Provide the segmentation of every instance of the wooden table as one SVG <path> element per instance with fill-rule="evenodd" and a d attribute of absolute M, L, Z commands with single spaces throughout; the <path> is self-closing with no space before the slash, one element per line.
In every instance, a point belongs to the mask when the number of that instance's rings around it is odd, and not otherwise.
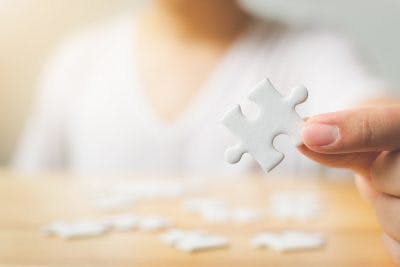
<path fill-rule="evenodd" d="M 248 206 L 266 208 L 269 193 L 284 190 L 293 190 L 317 193 L 320 197 L 323 208 L 319 217 L 311 222 L 285 222 L 266 216 L 262 221 L 245 225 L 232 224 L 212 225 L 206 224 L 198 217 L 184 211 L 181 198 L 158 201 L 150 201 L 139 203 L 122 211 L 138 214 L 154 213 L 174 217 L 177 227 L 190 229 L 203 228 L 212 233 L 224 235 L 231 241 L 230 248 L 190 254 L 177 251 L 160 242 L 160 232 L 154 233 L 137 231 L 123 232 L 112 232 L 100 237 L 76 240 L 65 240 L 55 237 L 46 237 L 40 231 L 41 227 L 55 220 L 71 220 L 85 218 L 102 218 L 108 215 L 93 208 L 90 192 L 93 186 L 103 182 L 95 179 L 79 179 L 65 176 L 29 178 L 13 177 L 3 172 L 0 176 L 0 266 L 187 266 L 228 267 L 243 266 L 305 266 L 309 267 L 316 266 L 363 266 L 375 266 L 379 267 L 393 266 L 383 247 L 381 240 L 381 232 L 374 216 L 373 210 L 359 196 L 352 182 L 335 182 L 318 179 L 313 181 L 298 179 L 267 179 L 259 177 L 251 177 L 244 179 L 215 179 L 206 186 L 207 190 L 196 194 L 226 199 L 233 206 Z M 327 238 L 327 246 L 321 250 L 286 253 L 279 253 L 271 250 L 253 249 L 249 243 L 250 238 L 260 231 L 276 231 L 284 229 L 297 229 L 323 232 Z"/>

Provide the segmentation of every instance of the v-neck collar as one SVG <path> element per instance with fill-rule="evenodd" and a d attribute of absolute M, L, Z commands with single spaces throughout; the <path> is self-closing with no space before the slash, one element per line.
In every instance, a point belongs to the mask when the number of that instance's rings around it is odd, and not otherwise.
<path fill-rule="evenodd" d="M 232 74 L 233 70 L 238 68 L 238 64 L 242 64 L 243 59 L 239 56 L 244 49 L 252 39 L 251 37 L 255 35 L 256 27 L 255 22 L 249 25 L 247 29 L 242 33 L 236 39 L 224 53 L 224 54 L 205 80 L 187 106 L 177 118 L 170 123 L 163 120 L 153 107 L 143 90 L 144 86 L 139 75 L 137 63 L 136 44 L 137 33 L 136 28 L 137 24 L 135 18 L 130 22 L 129 53 L 127 53 L 129 77 L 130 77 L 129 88 L 134 94 L 133 99 L 135 107 L 141 119 L 148 128 L 148 131 L 158 136 L 161 134 L 165 137 L 174 138 L 178 136 L 184 136 L 203 120 L 209 112 L 208 108 L 218 103 L 218 101 L 223 95 L 225 87 L 226 76 Z M 132 24 L 134 29 L 132 31 Z"/>

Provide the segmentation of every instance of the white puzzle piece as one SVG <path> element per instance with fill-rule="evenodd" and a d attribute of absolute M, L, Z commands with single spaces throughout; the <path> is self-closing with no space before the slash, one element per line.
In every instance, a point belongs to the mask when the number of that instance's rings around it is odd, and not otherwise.
<path fill-rule="evenodd" d="M 282 192 L 276 192 L 270 196 L 269 211 L 275 218 L 290 220 L 302 221 L 306 221 L 316 219 L 321 210 L 321 200 L 318 195 L 312 192 L 284 191 Z"/>
<path fill-rule="evenodd" d="M 204 236 L 203 238 L 197 239 L 189 240 L 191 239 L 185 239 L 181 242 L 176 245 L 176 249 L 186 252 L 193 252 L 197 251 L 214 249 L 227 247 L 228 243 L 227 241 L 224 237 L 218 236 Z"/>
<path fill-rule="evenodd" d="M 193 252 L 203 250 L 207 250 L 221 248 L 228 246 L 228 241 L 223 236 L 212 235 L 204 231 L 200 230 L 185 231 L 177 229 L 167 231 L 161 238 L 163 242 L 181 251 L 188 252 Z"/>
<path fill-rule="evenodd" d="M 204 231 L 200 230 L 195 230 L 187 231 L 176 229 L 172 229 L 163 234 L 161 238 L 163 242 L 169 245 L 174 246 L 183 240 L 200 238 L 208 234 Z"/>
<path fill-rule="evenodd" d="M 168 218 L 160 217 L 162 216 L 157 216 L 153 215 L 155 216 L 150 216 L 144 217 L 139 220 L 138 227 L 139 229 L 147 231 L 152 231 L 161 230 L 169 227 L 173 224 L 172 223 Z"/>
<path fill-rule="evenodd" d="M 250 208 L 242 207 L 233 209 L 229 208 L 227 204 L 223 201 L 219 199 L 209 198 L 192 198 L 194 199 L 189 199 L 184 202 L 184 208 L 189 212 L 197 214 L 201 216 L 204 221 L 209 223 L 216 224 L 228 223 L 228 222 L 232 221 L 239 224 L 243 224 L 250 223 L 256 221 L 260 218 L 262 214 L 259 210 Z"/>
<path fill-rule="evenodd" d="M 127 215 L 123 215 L 115 216 L 106 220 L 105 221 L 104 223 L 112 228 L 112 229 L 120 231 L 126 231 L 130 230 L 135 229 L 138 227 L 140 220 L 138 217 L 132 215 L 126 214 Z"/>
<path fill-rule="evenodd" d="M 102 211 L 112 211 L 129 207 L 138 202 L 143 201 L 151 201 L 163 199 L 176 198 L 183 196 L 188 190 L 182 183 L 151 181 L 153 182 L 139 183 L 129 183 L 125 182 L 112 185 L 108 184 L 102 185 L 101 192 L 99 192 L 99 196 L 96 196 L 95 203 L 96 208 Z"/>
<path fill-rule="evenodd" d="M 87 237 L 92 237 L 101 235 L 105 233 L 110 229 L 108 225 L 92 221 L 78 221 L 80 222 L 70 223 L 60 222 L 54 223 L 44 229 L 44 233 L 47 235 L 56 235 L 66 239 L 80 238 Z"/>
<path fill-rule="evenodd" d="M 213 223 L 224 223 L 228 221 L 230 217 L 229 211 L 225 202 L 219 199 L 209 198 L 192 198 L 194 199 L 189 199 L 184 202 L 184 206 L 185 210 L 190 211 L 188 212 L 199 214 L 206 222 Z"/>
<path fill-rule="evenodd" d="M 261 215 L 261 214 L 258 210 L 254 209 L 246 208 L 238 208 L 232 211 L 232 218 L 234 222 L 241 224 L 245 224 L 254 222 L 260 219 Z"/>
<path fill-rule="evenodd" d="M 299 86 L 294 88 L 289 95 L 283 96 L 277 91 L 268 79 L 264 79 L 250 92 L 248 99 L 258 105 L 259 111 L 258 117 L 254 120 L 250 120 L 244 116 L 241 108 L 238 104 L 224 115 L 222 122 L 239 140 L 236 145 L 226 150 L 225 159 L 230 163 L 237 163 L 241 158 L 244 153 L 249 153 L 261 166 L 265 172 L 269 172 L 283 160 L 284 155 L 276 150 L 273 145 L 273 141 L 275 137 L 281 134 L 286 134 L 290 136 L 295 146 L 299 146 L 302 144 L 301 131 L 304 122 L 296 112 L 295 107 L 306 100 L 308 96 L 308 90 L 303 86 Z"/>
<path fill-rule="evenodd" d="M 89 237 L 101 235 L 113 230 L 116 231 L 128 231 L 137 229 L 147 231 L 153 231 L 165 229 L 171 226 L 172 222 L 167 218 L 155 215 L 143 217 L 139 217 L 127 214 L 122 214 L 105 219 L 96 221 L 92 220 L 83 220 L 72 223 L 60 222 L 53 223 L 47 226 L 42 229 L 43 234 L 50 236 L 58 236 L 67 239 Z"/>
<path fill-rule="evenodd" d="M 201 213 L 205 210 L 216 209 L 218 210 L 223 209 L 227 209 L 227 205 L 223 200 L 212 198 L 207 198 L 203 197 L 205 198 L 191 198 L 184 201 L 184 206 L 185 210 L 186 210 L 193 213 Z"/>
<path fill-rule="evenodd" d="M 256 235 L 251 241 L 252 246 L 256 248 L 270 248 L 281 252 L 298 251 L 303 250 L 318 249 L 322 247 L 325 243 L 325 238 L 321 234 L 317 233 L 312 233 L 297 231 L 287 231 L 280 233 L 266 232 Z"/>

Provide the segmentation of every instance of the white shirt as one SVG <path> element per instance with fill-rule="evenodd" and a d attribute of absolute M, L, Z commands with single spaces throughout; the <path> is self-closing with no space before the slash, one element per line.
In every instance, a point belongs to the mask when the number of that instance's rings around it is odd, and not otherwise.
<path fill-rule="evenodd" d="M 378 95 L 381 85 L 367 73 L 347 43 L 334 35 L 321 31 L 293 29 L 279 25 L 270 25 L 258 22 L 236 42 L 219 63 L 188 109 L 171 125 L 164 123 L 156 114 L 143 93 L 143 89 L 137 76 L 135 57 L 133 19 L 125 17 L 82 32 L 60 47 L 46 67 L 40 86 L 40 93 L 18 148 L 14 164 L 16 170 L 40 172 L 63 168 L 78 174 L 136 174 L 153 173 L 191 175 L 205 174 L 220 175 L 240 175 L 254 168 L 254 161 L 247 155 L 238 165 L 228 165 L 224 159 L 224 150 L 235 143 L 235 138 L 221 125 L 220 120 L 224 112 L 237 103 L 242 103 L 245 113 L 251 115 L 255 108 L 251 103 L 243 102 L 249 90 L 262 79 L 268 76 L 282 94 L 287 94 L 295 85 L 304 84 L 309 90 L 309 100 L 297 109 L 303 117 L 348 108 L 374 95 Z M 277 148 L 286 154 L 286 160 L 273 172 L 307 172 L 320 170 L 317 165 L 304 157 L 290 144 L 289 138 L 278 137 Z"/>

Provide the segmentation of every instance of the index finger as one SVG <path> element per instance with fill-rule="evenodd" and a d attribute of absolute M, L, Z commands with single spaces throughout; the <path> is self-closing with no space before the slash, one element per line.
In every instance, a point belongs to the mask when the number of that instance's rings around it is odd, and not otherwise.
<path fill-rule="evenodd" d="M 400 105 L 395 106 L 374 108 L 363 108 L 319 115 L 311 118 L 306 121 L 302 133 L 304 144 L 310 149 L 316 152 L 328 154 L 351 153 L 358 152 L 381 151 L 391 151 L 400 149 Z"/>

